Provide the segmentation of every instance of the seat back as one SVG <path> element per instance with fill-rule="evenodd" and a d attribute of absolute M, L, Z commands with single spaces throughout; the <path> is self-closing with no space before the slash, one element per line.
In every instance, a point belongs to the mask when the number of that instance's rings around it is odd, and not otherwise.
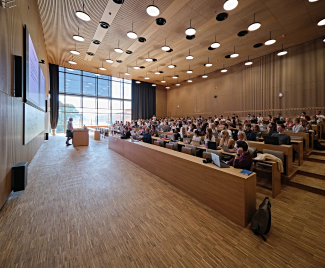
<path fill-rule="evenodd" d="M 196 152 L 197 148 L 198 147 L 186 144 L 185 146 L 186 148 L 190 148 L 191 150 L 191 154 L 195 156 L 196 156 Z"/>
<path fill-rule="evenodd" d="M 222 152 L 219 150 L 206 149 L 206 153 L 210 153 L 210 159 L 211 157 L 211 153 L 213 153 L 219 156 L 220 159 L 222 159 Z"/>
<path fill-rule="evenodd" d="M 206 159 L 207 158 L 211 158 L 211 153 L 209 152 L 203 152 L 202 158 Z"/>
<path fill-rule="evenodd" d="M 173 150 L 177 151 L 178 147 L 178 143 L 176 142 L 169 142 L 170 145 L 171 143 L 174 147 Z"/>
<path fill-rule="evenodd" d="M 263 154 L 266 153 L 273 155 L 280 159 L 281 159 L 281 162 L 282 160 L 284 171 L 286 168 L 285 160 L 285 156 L 284 152 L 277 151 L 271 150 L 263 149 Z"/>
<path fill-rule="evenodd" d="M 174 150 L 174 146 L 172 144 L 166 143 L 166 148 L 173 150 Z"/>
<path fill-rule="evenodd" d="M 159 146 L 160 146 L 160 142 L 156 140 L 154 140 L 154 145 Z"/>
<path fill-rule="evenodd" d="M 182 149 L 182 153 L 185 153 L 191 155 L 192 153 L 192 152 L 191 148 L 188 148 L 183 146 Z"/>
<path fill-rule="evenodd" d="M 303 137 L 295 136 L 290 136 L 291 139 L 302 141 L 304 140 Z"/>

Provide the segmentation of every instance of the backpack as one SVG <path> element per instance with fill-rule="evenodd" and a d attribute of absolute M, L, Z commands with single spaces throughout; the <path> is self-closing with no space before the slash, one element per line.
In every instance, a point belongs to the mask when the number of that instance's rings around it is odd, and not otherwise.
<path fill-rule="evenodd" d="M 268 197 L 265 197 L 265 198 L 255 213 L 252 217 L 251 222 L 251 229 L 254 233 L 256 235 L 260 235 L 265 242 L 266 242 L 266 238 L 263 236 L 269 232 L 271 225 L 271 212 L 270 207 L 271 209 L 271 204 Z"/>
<path fill-rule="evenodd" d="M 314 149 L 317 150 L 321 150 L 321 151 L 325 150 L 325 147 L 321 144 L 320 144 L 318 140 L 314 140 Z"/>

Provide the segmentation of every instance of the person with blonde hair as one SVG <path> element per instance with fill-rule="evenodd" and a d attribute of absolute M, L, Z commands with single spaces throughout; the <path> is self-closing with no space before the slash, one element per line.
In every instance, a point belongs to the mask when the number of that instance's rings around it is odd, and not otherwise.
<path fill-rule="evenodd" d="M 243 141 L 247 143 L 248 146 L 247 138 L 246 135 L 244 131 L 239 131 L 237 135 L 238 139 L 238 141 Z M 236 149 L 230 149 L 231 152 L 236 152 Z"/>
<path fill-rule="evenodd" d="M 220 141 L 220 143 L 218 147 L 220 149 L 222 149 L 222 146 L 227 146 L 229 149 L 232 143 L 232 141 L 227 130 L 223 130 L 222 132 L 221 130 L 222 137 Z"/>
<path fill-rule="evenodd" d="M 180 132 L 180 137 L 182 138 L 186 138 L 187 136 L 186 128 L 185 127 L 181 127 Z"/>

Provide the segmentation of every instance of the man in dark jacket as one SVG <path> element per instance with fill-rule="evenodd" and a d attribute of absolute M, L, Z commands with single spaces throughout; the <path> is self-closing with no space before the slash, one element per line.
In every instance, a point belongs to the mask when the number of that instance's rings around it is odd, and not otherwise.
<path fill-rule="evenodd" d="M 256 134 L 255 132 L 251 130 L 251 124 L 245 124 L 245 131 L 244 131 L 246 135 L 247 140 L 252 141 L 256 141 Z"/>
<path fill-rule="evenodd" d="M 278 133 L 276 133 L 272 134 L 272 137 L 278 137 L 279 141 L 279 144 L 282 145 L 291 145 L 291 140 L 290 136 L 284 133 L 285 127 L 283 124 L 281 124 L 277 126 L 277 129 Z"/>
<path fill-rule="evenodd" d="M 151 138 L 150 129 L 147 127 L 145 130 L 145 132 L 141 140 L 142 141 L 147 143 L 151 143 Z"/>
<path fill-rule="evenodd" d="M 235 147 L 236 151 L 236 156 L 234 157 L 229 161 L 227 161 L 227 164 L 231 165 L 236 168 L 247 169 L 245 170 L 250 170 L 251 166 L 253 162 L 252 156 L 248 150 L 248 146 L 246 142 L 244 141 L 236 141 Z"/>

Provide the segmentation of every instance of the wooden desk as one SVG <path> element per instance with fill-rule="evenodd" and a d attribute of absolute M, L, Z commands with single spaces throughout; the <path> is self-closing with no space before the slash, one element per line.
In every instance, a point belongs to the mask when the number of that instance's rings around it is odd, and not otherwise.
<path fill-rule="evenodd" d="M 161 147 L 141 142 L 132 142 L 129 140 L 123 140 L 110 136 L 108 145 L 110 149 L 118 153 L 143 168 L 164 180 L 194 198 L 218 212 L 237 224 L 246 227 L 256 210 L 256 174 L 254 173 L 248 176 L 240 173 L 241 169 L 229 168 L 220 168 L 213 164 L 204 164 L 200 158 Z"/>
<path fill-rule="evenodd" d="M 87 129 L 74 129 L 73 132 L 73 138 L 72 140 L 73 146 L 88 146 L 89 144 L 89 130 Z"/>
<path fill-rule="evenodd" d="M 309 133 L 301 132 L 295 133 L 291 131 L 285 131 L 285 135 L 286 133 L 287 135 L 292 136 L 303 137 L 304 141 L 304 151 L 307 155 L 309 153 L 310 149 L 310 135 Z"/>

